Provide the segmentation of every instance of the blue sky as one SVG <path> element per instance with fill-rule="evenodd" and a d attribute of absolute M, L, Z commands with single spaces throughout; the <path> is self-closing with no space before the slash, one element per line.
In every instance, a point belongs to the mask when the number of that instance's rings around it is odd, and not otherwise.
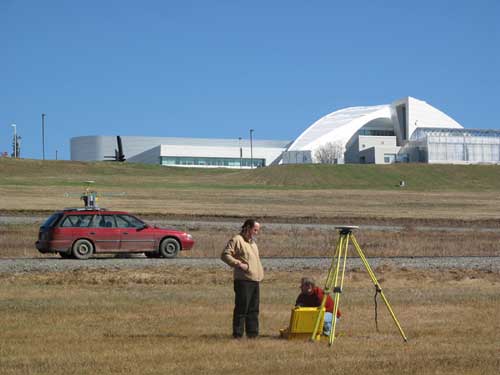
<path fill-rule="evenodd" d="M 12 152 L 13 122 L 22 138 L 21 157 L 42 158 L 41 113 L 46 113 L 45 132 L 45 157 L 51 159 L 70 159 L 69 142 L 71 137 L 86 135 L 135 135 L 175 137 L 246 138 L 253 127 L 255 139 L 292 140 L 317 119 L 335 110 L 349 106 L 387 104 L 406 95 L 422 99 L 440 109 L 468 128 L 500 128 L 498 112 L 500 105 L 500 0 L 349 1 L 241 0 L 208 1 L 48 0 L 0 0 L 0 151 Z"/>

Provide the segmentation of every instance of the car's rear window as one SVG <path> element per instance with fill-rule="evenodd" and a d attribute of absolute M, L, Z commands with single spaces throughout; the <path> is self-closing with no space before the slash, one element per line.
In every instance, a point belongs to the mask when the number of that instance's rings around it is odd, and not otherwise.
<path fill-rule="evenodd" d="M 67 215 L 61 222 L 60 227 L 89 227 L 91 222 L 94 215 Z"/>
<path fill-rule="evenodd" d="M 58 220 L 62 215 L 61 211 L 57 213 L 55 213 L 48 218 L 42 225 L 42 227 L 52 227 Z"/>

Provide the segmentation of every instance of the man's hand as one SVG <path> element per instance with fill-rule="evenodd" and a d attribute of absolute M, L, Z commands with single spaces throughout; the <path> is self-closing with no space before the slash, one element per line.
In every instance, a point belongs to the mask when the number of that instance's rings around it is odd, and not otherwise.
<path fill-rule="evenodd" d="M 241 262 L 240 262 L 235 266 L 238 268 L 244 271 L 247 271 L 249 267 L 248 264 Z"/>

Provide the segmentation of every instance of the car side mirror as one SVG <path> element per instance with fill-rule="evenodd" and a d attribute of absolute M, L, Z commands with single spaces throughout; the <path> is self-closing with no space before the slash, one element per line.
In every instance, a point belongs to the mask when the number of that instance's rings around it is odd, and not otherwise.
<path fill-rule="evenodd" d="M 148 225 L 144 223 L 142 226 L 137 227 L 137 231 L 140 231 L 145 229 L 148 228 Z"/>

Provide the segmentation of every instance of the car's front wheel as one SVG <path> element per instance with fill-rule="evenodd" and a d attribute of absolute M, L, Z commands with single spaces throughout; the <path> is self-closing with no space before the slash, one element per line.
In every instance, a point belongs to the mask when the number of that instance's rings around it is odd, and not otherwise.
<path fill-rule="evenodd" d="M 166 258 L 175 258 L 178 254 L 180 250 L 181 247 L 179 241 L 173 238 L 165 238 L 160 244 L 159 250 L 161 257 Z"/>
<path fill-rule="evenodd" d="M 92 243 L 88 240 L 84 239 L 81 239 L 76 241 L 73 245 L 72 252 L 73 256 L 78 259 L 89 259 L 92 255 L 94 251 L 94 247 Z"/>

